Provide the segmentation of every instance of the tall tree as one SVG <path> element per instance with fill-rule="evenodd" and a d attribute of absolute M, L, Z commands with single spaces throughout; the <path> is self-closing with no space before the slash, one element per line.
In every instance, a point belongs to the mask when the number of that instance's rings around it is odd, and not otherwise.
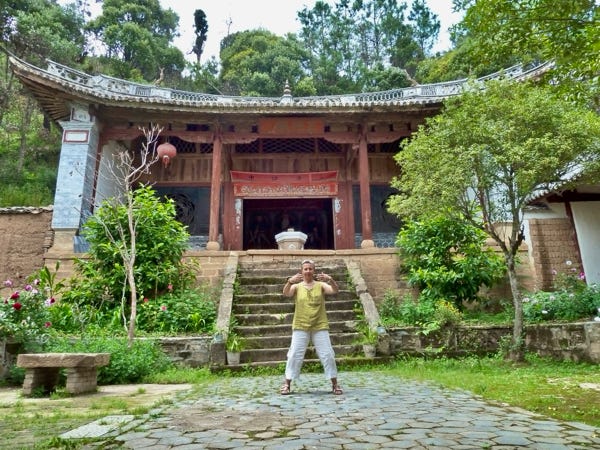
<path fill-rule="evenodd" d="M 312 9 L 306 7 L 297 14 L 302 27 L 299 36 L 310 51 L 312 56 L 310 70 L 314 78 L 317 91 L 321 94 L 368 90 L 373 89 L 373 80 L 371 71 L 392 65 L 403 68 L 406 61 L 413 57 L 418 48 L 412 37 L 412 29 L 405 21 L 406 5 L 395 0 L 339 0 L 333 7 L 327 2 L 317 1 Z M 409 51 L 404 50 L 410 46 Z"/>
<path fill-rule="evenodd" d="M 413 25 L 413 34 L 423 54 L 423 55 L 428 54 L 438 37 L 440 29 L 440 22 L 436 14 L 433 13 L 427 6 L 425 0 L 413 0 L 410 12 L 408 18 Z"/>
<path fill-rule="evenodd" d="M 157 78 L 162 68 L 166 79 L 184 70 L 185 62 L 182 52 L 171 45 L 176 33 L 179 19 L 176 13 L 170 9 L 162 9 L 158 0 L 104 0 L 101 15 L 87 23 L 87 27 L 104 47 L 107 69 L 112 71 L 115 76 L 132 79 L 140 78 L 147 81 L 151 81 Z"/>
<path fill-rule="evenodd" d="M 197 64 L 200 64 L 202 55 L 204 50 L 204 46 L 207 39 L 208 28 L 208 24 L 207 20 L 206 15 L 203 10 L 199 9 L 194 12 L 194 30 L 196 37 L 194 45 L 192 51 L 196 56 Z"/>
<path fill-rule="evenodd" d="M 594 0 L 454 0 L 455 7 L 467 9 L 462 25 L 479 44 L 472 48 L 477 57 L 485 59 L 499 55 L 516 55 L 520 60 L 535 58 L 556 62 L 556 70 L 551 76 L 559 79 L 562 86 L 576 93 L 585 93 L 592 88 L 597 106 L 600 102 L 600 87 L 597 76 L 600 72 L 600 5 Z"/>
<path fill-rule="evenodd" d="M 221 62 L 222 68 L 220 76 L 223 88 L 226 93 L 234 95 L 265 96 L 281 96 L 287 81 L 292 88 L 295 95 L 301 95 L 305 94 L 294 89 L 300 80 L 306 78 L 305 68 L 307 64 L 308 54 L 293 34 L 282 38 L 268 31 L 259 29 L 240 32 L 229 35 L 221 43 Z"/>
<path fill-rule="evenodd" d="M 392 185 L 403 193 L 392 198 L 389 205 L 390 211 L 402 216 L 424 217 L 455 212 L 483 229 L 501 249 L 508 273 L 515 312 L 511 358 L 519 361 L 523 356 L 523 318 L 522 301 L 516 271 L 516 254 L 523 240 L 523 223 L 524 209 L 532 195 L 540 191 L 567 187 L 574 182 L 573 177 L 578 174 L 578 182 L 598 179 L 600 162 L 600 118 L 594 112 L 573 105 L 546 88 L 535 88 L 524 83 L 490 82 L 482 89 L 477 85 L 459 97 L 448 101 L 442 114 L 429 119 L 426 123 L 395 157 L 402 170 L 402 176 L 393 180 Z"/>

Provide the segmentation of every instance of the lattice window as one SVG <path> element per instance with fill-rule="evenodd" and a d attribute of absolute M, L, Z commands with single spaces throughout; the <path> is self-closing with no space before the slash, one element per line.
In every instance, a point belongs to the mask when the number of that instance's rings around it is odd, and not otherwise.
<path fill-rule="evenodd" d="M 368 144 L 367 148 L 369 153 L 373 153 L 377 152 L 377 144 Z"/>
<path fill-rule="evenodd" d="M 198 152 L 202 154 L 212 153 L 213 151 L 213 144 L 211 143 L 202 143 L 198 144 Z"/>
<path fill-rule="evenodd" d="M 260 145 L 260 143 L 258 139 L 248 144 L 236 144 L 235 147 L 235 152 L 238 153 L 250 154 L 253 153 L 259 153 Z"/>
<path fill-rule="evenodd" d="M 319 138 L 317 142 L 318 142 L 318 146 L 319 152 L 324 153 L 341 153 L 342 151 L 342 147 L 340 144 L 336 144 L 328 141 L 325 139 Z"/>
<path fill-rule="evenodd" d="M 196 144 L 182 140 L 176 136 L 167 137 L 169 142 L 177 148 L 177 153 L 184 154 L 191 154 L 196 153 Z"/>
<path fill-rule="evenodd" d="M 396 140 L 396 141 L 385 143 L 380 144 L 380 152 L 383 153 L 395 153 L 399 152 L 400 149 L 399 144 L 400 146 L 400 140 Z"/>
<path fill-rule="evenodd" d="M 263 153 L 315 153 L 315 139 L 262 139 L 262 149 Z"/>

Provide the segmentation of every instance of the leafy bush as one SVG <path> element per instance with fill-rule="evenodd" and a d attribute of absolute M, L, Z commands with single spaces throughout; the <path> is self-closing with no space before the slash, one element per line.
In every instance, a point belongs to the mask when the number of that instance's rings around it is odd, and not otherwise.
<path fill-rule="evenodd" d="M 189 272 L 182 260 L 189 237 L 184 225 L 176 220 L 176 212 L 173 200 L 160 201 L 151 187 L 142 187 L 133 192 L 134 219 L 136 223 L 136 233 L 135 238 L 136 256 L 134 269 L 138 294 L 153 298 L 166 290 L 169 285 L 177 287 L 191 279 L 184 275 Z M 122 252 L 130 251 L 131 241 L 127 217 L 127 206 L 112 199 L 103 203 L 93 216 L 88 219 L 84 226 L 83 233 L 90 246 L 88 259 L 78 261 L 77 265 L 82 275 L 88 279 L 91 299 L 95 299 L 98 292 L 106 293 L 116 300 L 128 295 Z"/>
<path fill-rule="evenodd" d="M 210 291 L 197 289 L 193 290 L 186 289 L 178 292 L 173 291 L 154 299 L 145 298 L 138 306 L 137 323 L 137 329 L 141 331 L 169 333 L 200 333 L 213 331 L 217 314 L 215 301 L 212 300 Z"/>
<path fill-rule="evenodd" d="M 481 286 L 491 286 L 502 278 L 505 268 L 502 258 L 489 248 L 485 248 L 486 234 L 481 230 L 463 221 L 448 217 L 440 217 L 432 219 L 408 223 L 400 232 L 396 242 L 403 260 L 403 268 L 407 272 L 409 283 L 419 288 L 422 296 L 431 300 L 451 300 L 460 310 L 464 300 L 477 300 L 477 294 Z"/>
<path fill-rule="evenodd" d="M 548 292 L 541 291 L 523 298 L 523 309 L 524 319 L 528 322 L 536 323 L 553 320 L 566 321 L 572 321 L 590 318 L 599 311 L 600 305 L 600 287 L 596 285 L 592 285 L 581 290 L 573 292 L 561 290 L 562 291 Z"/>
<path fill-rule="evenodd" d="M 379 308 L 380 320 L 384 326 L 404 325 L 419 326 L 429 321 L 433 318 L 435 310 L 435 303 L 429 299 L 423 298 L 416 300 L 409 295 L 399 298 L 397 294 L 392 291 L 387 291 Z"/>
<path fill-rule="evenodd" d="M 79 339 L 64 337 L 57 337 L 48 343 L 45 350 L 49 352 L 56 352 L 75 353 L 79 352 L 90 353 L 110 353 L 110 360 L 109 365 L 98 369 L 98 384 L 121 384 L 141 382 L 145 376 L 164 371 L 172 367 L 172 363 L 156 343 L 150 340 L 135 340 L 132 346 L 128 347 L 127 337 L 102 336 L 95 336 L 87 335 Z"/>

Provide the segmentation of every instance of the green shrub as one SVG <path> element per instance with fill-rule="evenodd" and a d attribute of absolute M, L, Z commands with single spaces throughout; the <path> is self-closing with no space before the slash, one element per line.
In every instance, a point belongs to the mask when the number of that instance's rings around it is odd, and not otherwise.
<path fill-rule="evenodd" d="M 137 327 L 138 331 L 169 333 L 208 333 L 213 331 L 217 313 L 215 301 L 211 297 L 211 292 L 207 289 L 186 290 L 170 292 L 155 299 L 144 298 L 138 306 Z"/>
<path fill-rule="evenodd" d="M 189 235 L 184 225 L 177 221 L 175 206 L 172 200 L 160 201 L 151 187 L 142 187 L 133 192 L 134 221 L 136 222 L 136 233 L 135 237 L 136 255 L 134 268 L 136 285 L 139 296 L 151 298 L 167 291 L 168 285 L 178 289 L 183 284 L 191 281 L 189 267 L 183 263 L 182 258 L 188 244 Z M 116 299 L 129 296 L 128 288 L 125 282 L 125 268 L 121 253 L 130 251 L 131 239 L 129 231 L 127 206 L 110 199 L 103 203 L 84 225 L 83 233 L 90 246 L 88 259 L 78 261 L 77 265 L 83 277 L 88 278 L 90 294 L 94 295 L 91 300 L 100 292 L 107 294 Z"/>
<path fill-rule="evenodd" d="M 87 335 L 79 339 L 65 337 L 52 339 L 44 349 L 49 352 L 83 353 L 110 353 L 110 360 L 109 365 L 98 369 L 98 384 L 117 384 L 136 383 L 142 381 L 146 376 L 172 368 L 172 364 L 166 355 L 160 348 L 158 344 L 151 340 L 135 340 L 130 348 L 126 336 L 118 337 L 101 335 L 97 336 Z"/>
<path fill-rule="evenodd" d="M 478 292 L 482 286 L 490 287 L 502 278 L 505 272 L 505 267 L 501 257 L 485 246 L 486 234 L 481 230 L 468 223 L 449 217 L 439 217 L 422 221 L 408 223 L 399 233 L 396 243 L 400 250 L 400 254 L 403 259 L 403 268 L 407 274 L 409 283 L 419 288 L 421 295 L 431 300 L 450 300 L 461 310 L 464 301 L 476 300 Z"/>

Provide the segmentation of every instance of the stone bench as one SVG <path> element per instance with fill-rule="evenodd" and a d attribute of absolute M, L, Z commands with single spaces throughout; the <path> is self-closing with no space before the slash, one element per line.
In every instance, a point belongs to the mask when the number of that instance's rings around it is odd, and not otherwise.
<path fill-rule="evenodd" d="M 37 354 L 19 354 L 17 360 L 17 366 L 26 369 L 25 378 L 23 384 L 23 395 L 32 395 L 38 388 L 43 388 L 45 392 L 53 392 L 58 382 L 60 369 L 66 369 L 66 391 L 71 394 L 78 394 L 97 391 L 97 368 L 108 365 L 110 357 L 110 353 L 41 353 Z"/>

